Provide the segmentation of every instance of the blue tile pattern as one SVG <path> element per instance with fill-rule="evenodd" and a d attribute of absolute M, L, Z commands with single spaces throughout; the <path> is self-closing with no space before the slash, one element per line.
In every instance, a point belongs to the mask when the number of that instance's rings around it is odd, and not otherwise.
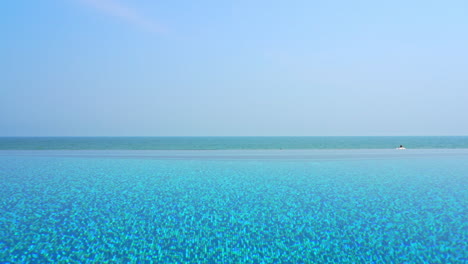
<path fill-rule="evenodd" d="M 389 158 L 383 159 L 289 160 L 245 160 L 119 158 L 99 157 L 86 158 L 80 157 L 0 156 L 0 263 L 151 263 L 393 263 L 466 263 L 468 259 L 468 192 L 468 160 L 466 156 L 442 157 L 435 156 L 407 159 Z"/>

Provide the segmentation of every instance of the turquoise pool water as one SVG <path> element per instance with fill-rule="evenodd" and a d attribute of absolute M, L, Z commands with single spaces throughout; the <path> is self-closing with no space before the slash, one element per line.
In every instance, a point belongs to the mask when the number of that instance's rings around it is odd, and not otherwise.
<path fill-rule="evenodd" d="M 188 151 L 0 151 L 0 263 L 151 263 L 445 263 L 468 263 L 468 149 L 452 150 L 430 149 L 426 150 L 390 150 Z"/>

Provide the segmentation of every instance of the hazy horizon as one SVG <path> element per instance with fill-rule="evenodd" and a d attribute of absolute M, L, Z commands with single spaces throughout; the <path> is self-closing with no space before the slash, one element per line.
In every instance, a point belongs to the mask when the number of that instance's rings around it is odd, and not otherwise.
<path fill-rule="evenodd" d="M 124 138 L 153 137 L 157 138 L 174 137 L 185 137 L 189 138 L 191 137 L 195 138 L 210 137 L 234 137 L 261 137 L 292 137 L 290 138 L 299 137 L 468 137 L 468 135 L 314 135 L 312 136 L 304 135 L 244 135 L 235 136 L 229 135 L 199 135 L 195 136 L 191 135 L 162 135 L 158 136 L 146 135 L 120 135 L 116 136 L 110 135 L 89 135 L 85 136 L 75 135 L 44 135 L 40 136 L 30 135 L 20 135 L 10 136 L 0 136 L 0 138 L 16 138 L 14 137 L 23 138 L 36 138 L 34 137 L 43 138 L 58 138 L 62 137 L 67 138 L 67 137 L 74 138 L 93 138 L 107 137 Z"/>

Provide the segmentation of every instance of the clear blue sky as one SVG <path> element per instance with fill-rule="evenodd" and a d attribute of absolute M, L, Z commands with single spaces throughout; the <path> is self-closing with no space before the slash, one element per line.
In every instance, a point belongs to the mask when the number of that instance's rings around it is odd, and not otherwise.
<path fill-rule="evenodd" d="M 406 1 L 309 1 L 241 0 L 237 1 L 71 0 L 16 0 L 1 2 L 0 31 L 0 136 L 132 136 L 291 135 L 468 135 L 468 0 L 430 1 L 426 0 Z"/>

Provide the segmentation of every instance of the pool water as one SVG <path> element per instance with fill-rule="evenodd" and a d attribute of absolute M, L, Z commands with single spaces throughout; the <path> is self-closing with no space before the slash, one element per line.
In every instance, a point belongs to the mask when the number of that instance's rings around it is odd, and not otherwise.
<path fill-rule="evenodd" d="M 0 263 L 100 263 L 105 262 L 128 263 L 429 263 L 468 263 L 468 150 L 420 150 L 416 152 L 373 151 L 369 152 L 348 150 L 322 151 L 307 152 L 215 152 L 183 152 L 171 151 L 149 152 L 117 152 L 3 151 L 0 156 Z"/>

